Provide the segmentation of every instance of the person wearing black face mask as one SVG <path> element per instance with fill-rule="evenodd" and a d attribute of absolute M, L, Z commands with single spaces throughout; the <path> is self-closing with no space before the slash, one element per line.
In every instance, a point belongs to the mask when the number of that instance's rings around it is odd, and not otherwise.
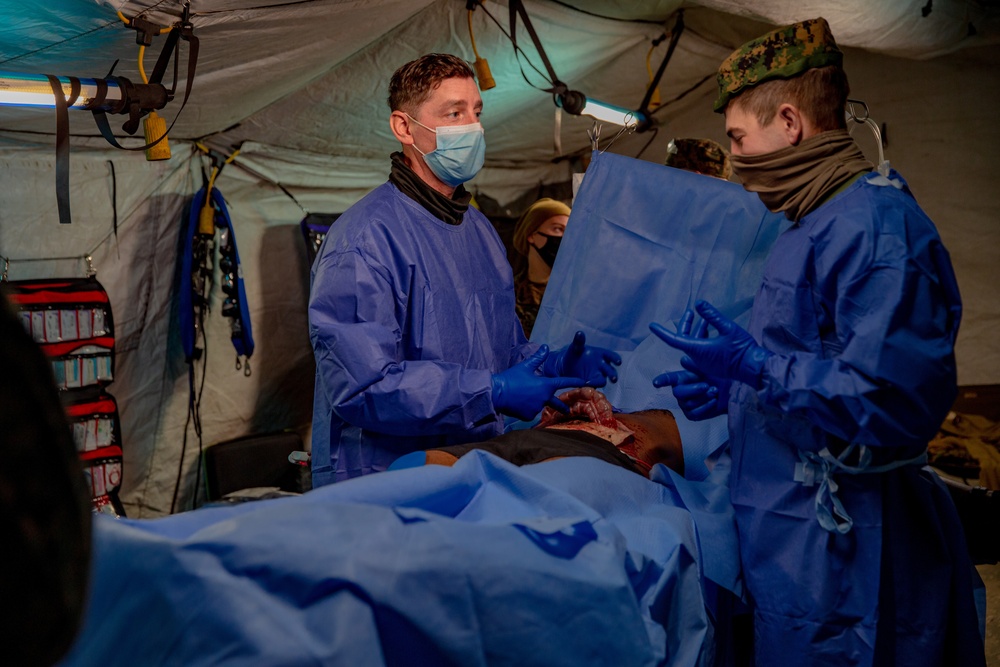
<path fill-rule="evenodd" d="M 513 243 L 516 251 L 526 258 L 526 266 L 514 277 L 516 302 L 516 311 L 526 335 L 530 337 L 542 298 L 547 285 L 571 210 L 565 203 L 548 198 L 542 198 L 530 206 L 522 215 L 515 228 Z"/>

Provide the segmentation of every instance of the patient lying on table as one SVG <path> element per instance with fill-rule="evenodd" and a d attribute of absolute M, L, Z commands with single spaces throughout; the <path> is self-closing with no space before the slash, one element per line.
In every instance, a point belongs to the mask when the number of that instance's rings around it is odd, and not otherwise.
<path fill-rule="evenodd" d="M 546 407 L 538 424 L 532 429 L 512 431 L 483 442 L 443 447 L 426 451 L 424 464 L 452 465 L 463 455 L 475 449 L 487 451 L 516 465 L 522 465 L 571 456 L 587 456 L 600 459 L 648 477 L 653 466 L 661 462 L 682 475 L 685 468 L 679 431 L 673 415 L 667 410 L 652 409 L 628 413 L 615 413 L 604 395 L 589 386 L 564 393 L 559 398 L 571 408 L 567 415 Z"/>

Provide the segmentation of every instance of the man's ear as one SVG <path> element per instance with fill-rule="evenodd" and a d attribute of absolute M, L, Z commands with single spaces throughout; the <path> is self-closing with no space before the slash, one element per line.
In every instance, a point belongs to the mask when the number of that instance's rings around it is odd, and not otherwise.
<path fill-rule="evenodd" d="M 805 119 L 798 107 L 788 103 L 784 103 L 779 106 L 777 113 L 777 121 L 781 124 L 780 126 L 783 133 L 790 145 L 798 145 L 801 140 L 805 138 Z"/>
<path fill-rule="evenodd" d="M 390 118 L 390 127 L 394 135 L 399 142 L 404 145 L 411 145 L 415 142 L 411 131 L 411 127 L 409 119 L 402 111 L 396 110 L 391 113 Z"/>

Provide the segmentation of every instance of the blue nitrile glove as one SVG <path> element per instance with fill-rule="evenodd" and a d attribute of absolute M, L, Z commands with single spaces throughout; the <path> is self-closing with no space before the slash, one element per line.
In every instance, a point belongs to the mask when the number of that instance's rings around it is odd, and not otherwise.
<path fill-rule="evenodd" d="M 545 375 L 551 377 L 566 376 L 584 378 L 586 386 L 603 387 L 609 378 L 612 382 L 617 382 L 617 373 L 613 365 L 621 365 L 622 359 L 618 353 L 604 348 L 587 345 L 584 331 L 577 331 L 571 344 L 560 350 L 551 354 L 546 360 L 542 369 Z"/>
<path fill-rule="evenodd" d="M 686 320 L 694 316 L 689 310 L 685 313 L 680 332 L 674 334 L 655 322 L 649 325 L 652 332 L 665 342 L 688 355 L 699 373 L 711 377 L 737 380 L 758 389 L 763 386 L 763 371 L 766 360 L 773 354 L 756 343 L 750 334 L 707 302 L 698 300 L 695 308 L 701 316 L 719 332 L 718 336 L 709 338 L 696 334 L 684 333 Z"/>
<path fill-rule="evenodd" d="M 683 356 L 680 362 L 684 370 L 664 373 L 653 379 L 653 385 L 658 388 L 670 385 L 673 389 L 673 395 L 687 418 L 693 421 L 698 421 L 724 414 L 728 411 L 728 398 L 732 381 L 727 379 L 711 378 L 699 372 L 689 356 Z M 678 333 L 684 336 L 692 336 L 693 312 L 686 311 L 678 328 Z M 703 318 L 694 334 L 695 338 L 707 338 L 707 323 Z"/>
<path fill-rule="evenodd" d="M 546 377 L 535 373 L 545 361 L 549 350 L 548 346 L 542 345 L 533 355 L 506 370 L 492 376 L 492 396 L 494 408 L 501 413 L 511 415 L 525 421 L 531 420 L 548 404 L 564 412 L 568 412 L 568 407 L 554 395 L 563 388 L 584 386 L 581 378 L 567 377 Z"/>
<path fill-rule="evenodd" d="M 686 370 L 669 372 L 659 375 L 653 379 L 653 385 L 658 388 L 666 386 L 672 386 L 672 392 L 685 416 L 692 421 L 699 421 L 715 417 L 727 413 L 730 389 L 732 384 L 732 380 L 717 378 L 710 378 L 698 372 L 688 356 L 681 358 L 681 364 Z"/>

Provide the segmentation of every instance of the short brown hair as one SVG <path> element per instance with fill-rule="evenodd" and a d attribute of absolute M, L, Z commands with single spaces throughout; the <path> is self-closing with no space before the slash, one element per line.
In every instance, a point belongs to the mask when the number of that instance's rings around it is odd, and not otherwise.
<path fill-rule="evenodd" d="M 846 74 L 841 67 L 833 65 L 806 70 L 797 76 L 786 79 L 773 79 L 745 89 L 732 99 L 730 104 L 741 108 L 755 117 L 762 127 L 768 125 L 774 120 L 779 106 L 784 103 L 795 104 L 820 132 L 846 128 L 845 108 L 849 92 L 849 86 Z"/>
<path fill-rule="evenodd" d="M 474 72 L 466 62 L 451 54 L 430 53 L 425 55 L 398 68 L 391 77 L 387 102 L 391 110 L 409 112 L 420 106 L 444 80 L 457 77 L 462 78 L 475 78 Z"/>

